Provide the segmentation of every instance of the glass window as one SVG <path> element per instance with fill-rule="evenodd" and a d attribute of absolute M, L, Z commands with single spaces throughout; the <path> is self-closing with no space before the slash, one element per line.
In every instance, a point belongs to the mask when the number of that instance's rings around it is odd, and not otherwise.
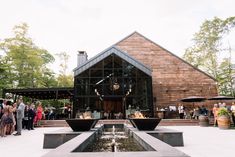
<path fill-rule="evenodd" d="M 152 110 L 152 81 L 151 77 L 146 74 L 121 58 L 114 54 L 109 56 L 95 65 L 90 68 L 79 75 L 75 77 L 75 100 L 78 105 L 74 106 L 76 110 L 82 107 L 89 106 L 93 110 L 97 110 L 105 112 L 111 112 L 116 113 L 121 111 L 125 114 L 125 109 L 130 105 L 134 108 L 138 107 L 143 110 Z"/>
<path fill-rule="evenodd" d="M 113 66 L 113 55 L 112 55 L 108 56 L 108 57 L 104 59 L 104 69 L 110 69 L 111 68 L 112 70 Z"/>
<path fill-rule="evenodd" d="M 103 70 L 101 69 L 90 69 L 90 77 L 103 77 Z"/>

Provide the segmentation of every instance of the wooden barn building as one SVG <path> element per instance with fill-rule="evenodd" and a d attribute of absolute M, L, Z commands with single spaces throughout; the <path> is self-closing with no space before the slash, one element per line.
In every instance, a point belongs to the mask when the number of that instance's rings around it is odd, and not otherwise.
<path fill-rule="evenodd" d="M 100 53 L 88 60 L 86 52 L 79 52 L 78 57 L 78 66 L 74 70 L 74 112 L 84 109 L 88 107 L 92 110 L 98 112 L 111 113 L 115 114 L 120 113 L 127 117 L 131 109 L 138 109 L 138 108 L 150 116 L 155 116 L 158 109 L 164 108 L 170 106 L 177 106 L 180 99 L 190 96 L 197 96 L 210 97 L 218 95 L 216 80 L 212 77 L 208 75 L 162 47 L 137 32 L 134 32 L 109 48 Z"/>

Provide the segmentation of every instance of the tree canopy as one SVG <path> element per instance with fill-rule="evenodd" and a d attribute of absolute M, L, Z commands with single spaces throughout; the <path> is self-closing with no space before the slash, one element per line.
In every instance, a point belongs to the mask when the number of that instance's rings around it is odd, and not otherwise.
<path fill-rule="evenodd" d="M 193 46 L 187 48 L 184 55 L 184 59 L 196 67 L 204 71 L 213 77 L 218 81 L 219 92 L 224 95 L 232 95 L 234 91 L 232 87 L 232 74 L 233 72 L 231 68 L 231 55 L 232 51 L 229 46 L 225 46 L 222 42 L 225 36 L 229 34 L 229 33 L 235 25 L 235 17 L 230 17 L 224 20 L 217 17 L 215 17 L 211 20 L 205 20 L 201 26 L 199 32 L 195 33 L 193 39 Z"/>
<path fill-rule="evenodd" d="M 0 47 L 4 54 L 0 59 L 1 69 L 0 67 L 1 75 L 0 88 L 27 88 L 42 87 L 46 87 L 55 86 L 56 82 L 54 74 L 47 66 L 54 61 L 54 57 L 46 50 L 38 47 L 28 35 L 28 31 L 29 27 L 25 22 L 21 24 L 17 25 L 13 29 L 14 37 L 10 38 L 7 38 L 0 42 Z"/>
<path fill-rule="evenodd" d="M 72 74 L 67 74 L 68 66 L 68 60 L 70 56 L 65 52 L 61 52 L 61 53 L 56 54 L 60 59 L 61 63 L 60 64 L 59 76 L 57 78 L 58 82 L 58 86 L 61 87 L 73 87 L 73 78 Z"/>

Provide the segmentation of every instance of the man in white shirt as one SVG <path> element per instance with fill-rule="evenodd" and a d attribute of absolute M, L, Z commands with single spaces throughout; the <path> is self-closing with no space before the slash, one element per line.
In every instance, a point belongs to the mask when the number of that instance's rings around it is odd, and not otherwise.
<path fill-rule="evenodd" d="M 179 104 L 178 109 L 179 115 L 181 120 L 182 119 L 184 118 L 184 108 L 182 104 Z"/>

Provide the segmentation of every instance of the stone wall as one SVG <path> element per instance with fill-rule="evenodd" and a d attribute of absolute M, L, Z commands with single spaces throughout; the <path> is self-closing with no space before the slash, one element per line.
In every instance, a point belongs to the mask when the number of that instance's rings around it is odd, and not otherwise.
<path fill-rule="evenodd" d="M 165 49 L 136 32 L 135 32 L 118 43 L 114 46 L 126 52 L 134 58 L 146 65 L 151 67 L 152 71 L 153 85 L 153 95 L 154 99 L 155 109 L 156 111 L 156 107 L 161 108 L 170 105 L 175 105 L 179 103 L 179 99 L 190 96 L 200 96 L 209 97 L 218 95 L 216 81 L 211 77 L 186 62 Z M 184 104 L 187 105 L 192 106 L 192 104 Z"/>

